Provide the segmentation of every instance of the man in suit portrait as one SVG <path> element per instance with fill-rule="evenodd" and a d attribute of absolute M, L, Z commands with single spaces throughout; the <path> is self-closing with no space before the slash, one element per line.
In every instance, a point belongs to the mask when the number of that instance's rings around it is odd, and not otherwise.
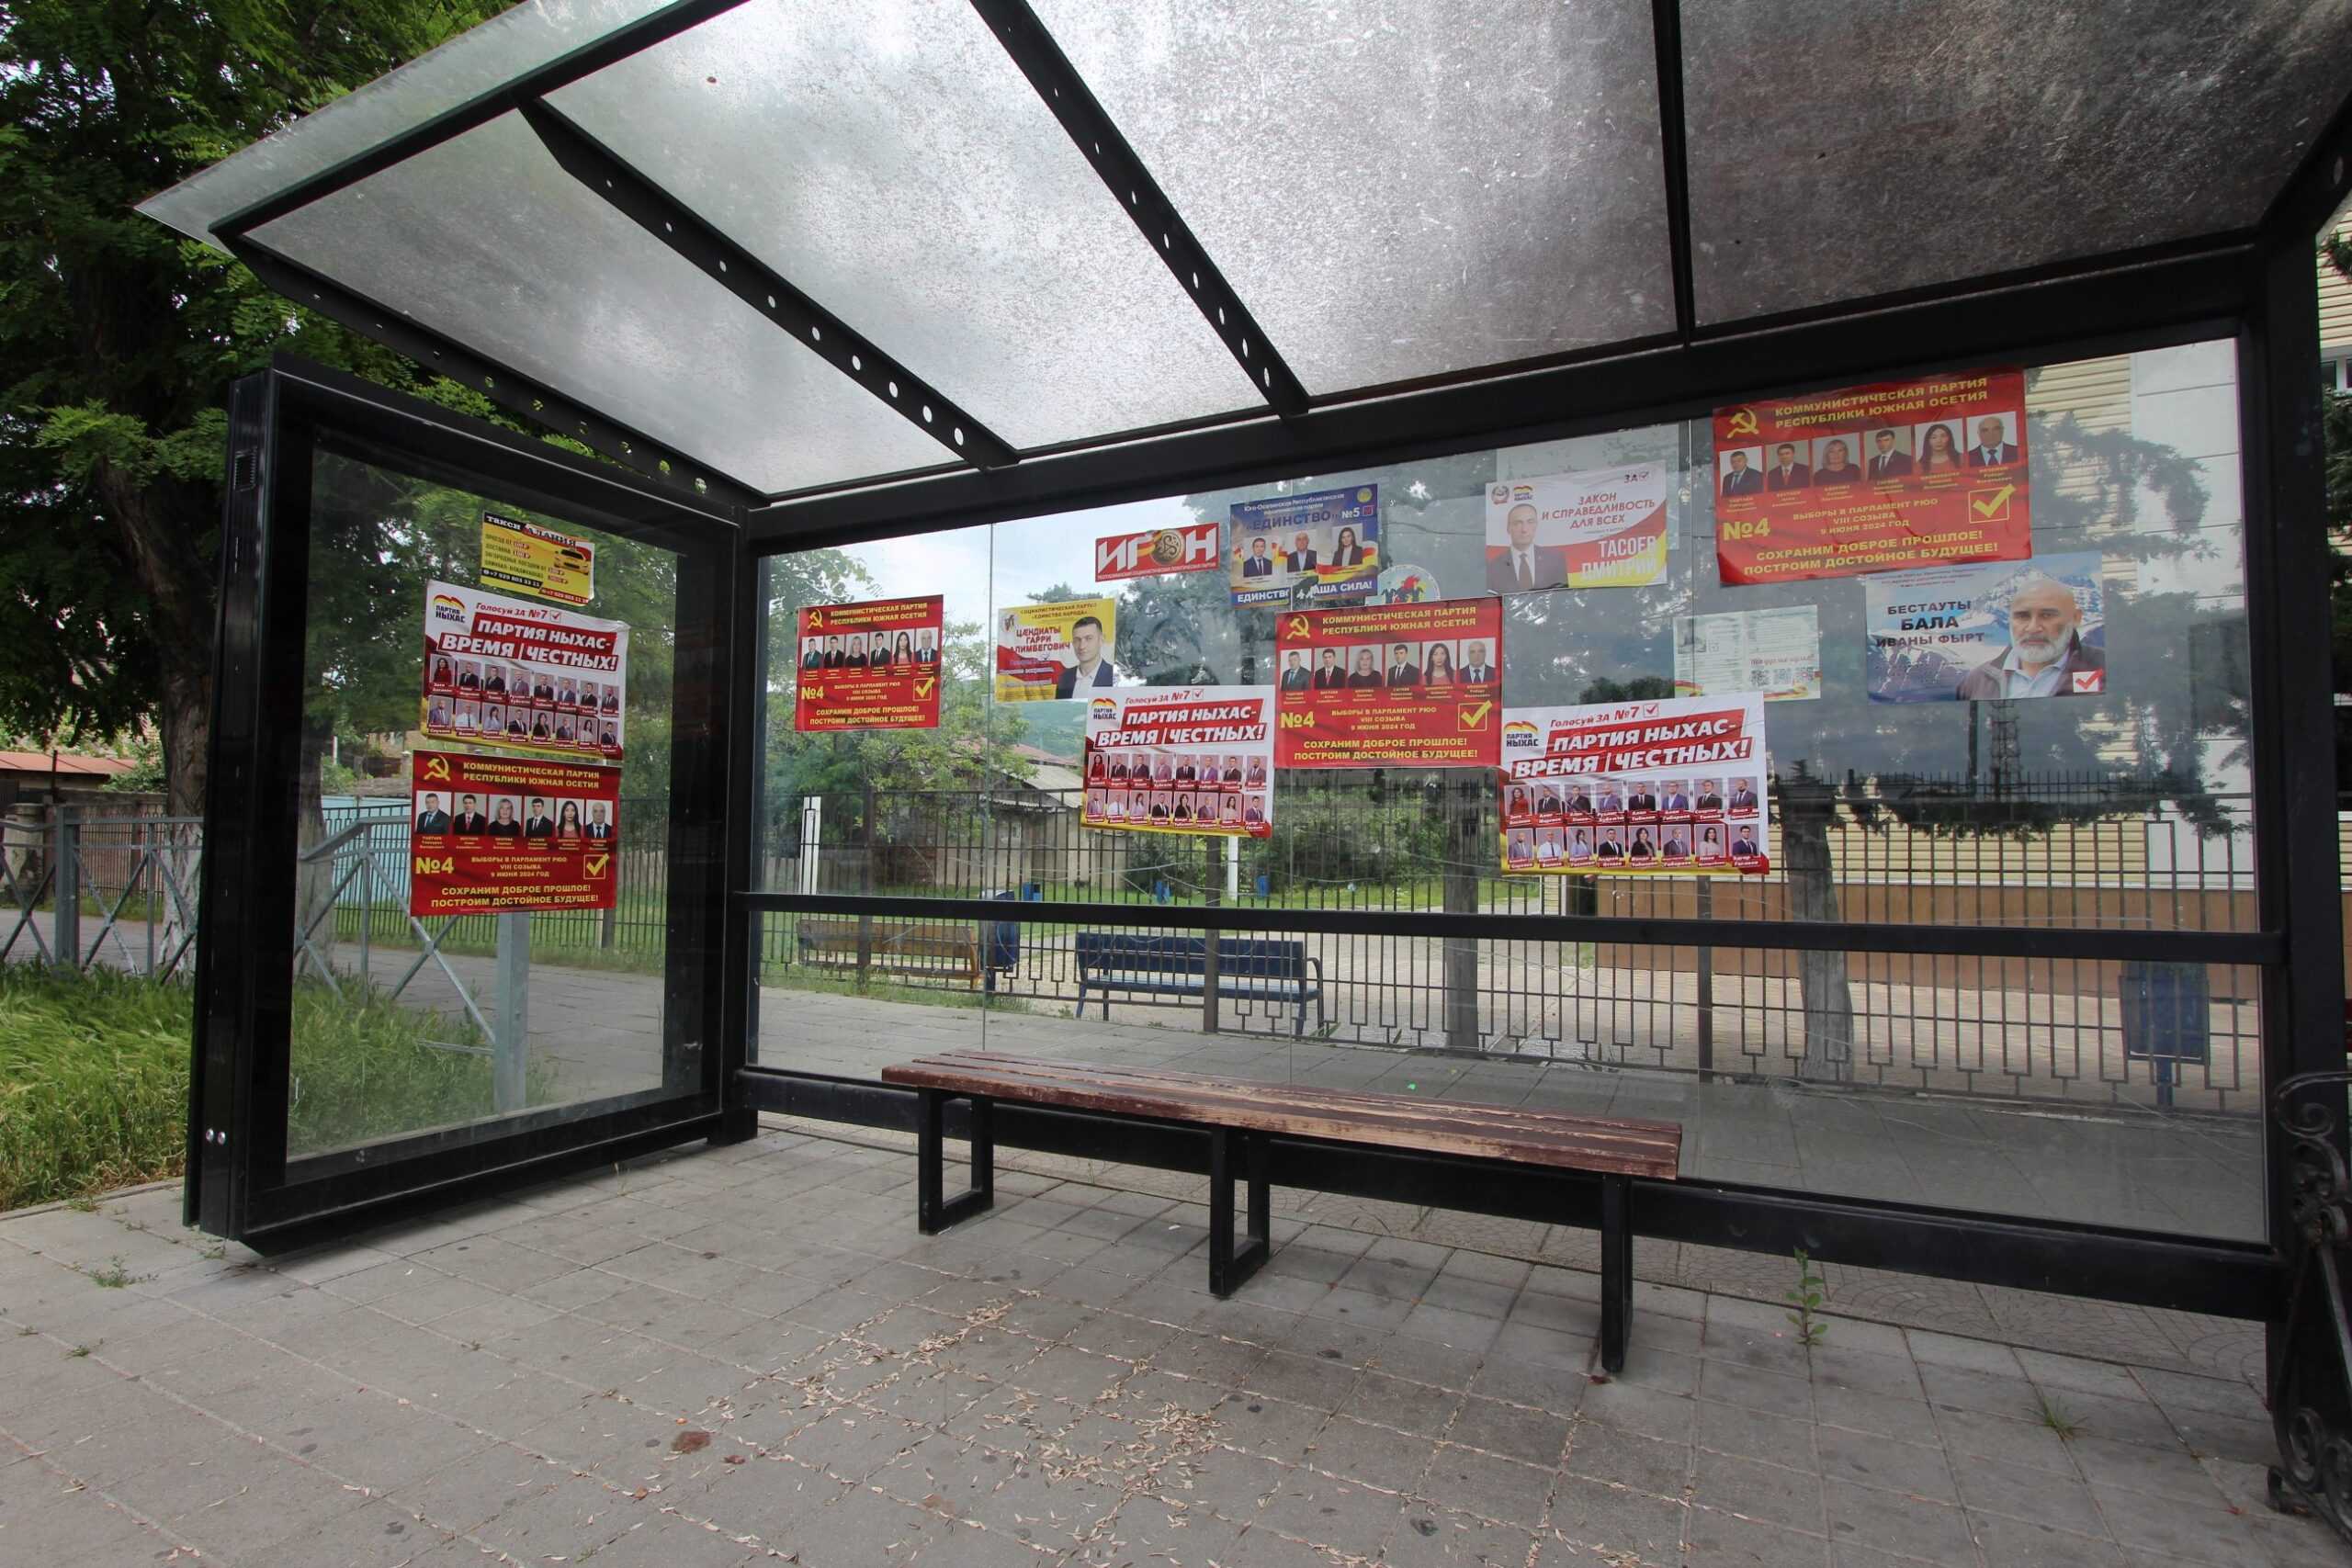
<path fill-rule="evenodd" d="M 936 664 L 939 656 L 930 630 L 926 628 L 918 632 L 918 645 L 914 656 L 914 661 L 918 666 Z"/>
<path fill-rule="evenodd" d="M 1701 781 L 1696 804 L 1697 810 L 1722 810 L 1723 801 L 1718 781 L 1710 779 Z"/>
<path fill-rule="evenodd" d="M 1784 442 L 1774 448 L 1774 462 L 1766 476 L 1766 487 L 1773 492 L 1804 488 L 1811 484 L 1810 466 L 1797 460 L 1795 445 Z"/>
<path fill-rule="evenodd" d="M 1569 814 L 1591 815 L 1593 811 L 1593 801 L 1589 791 L 1578 784 L 1570 796 L 1566 807 Z"/>
<path fill-rule="evenodd" d="M 1313 682 L 1313 673 L 1306 668 L 1302 653 L 1294 649 L 1286 655 L 1286 662 L 1281 680 L 1281 689 L 1287 692 L 1307 690 Z"/>
<path fill-rule="evenodd" d="M 1317 690 L 1341 689 L 1347 684 L 1346 671 L 1340 661 L 1339 649 L 1327 646 L 1319 650 L 1317 665 L 1313 676 L 1313 685 Z"/>
<path fill-rule="evenodd" d="M 824 665 L 829 668 L 842 668 L 846 659 L 842 645 L 842 639 L 839 634 L 828 635 L 825 641 Z"/>
<path fill-rule="evenodd" d="M 458 681 L 458 690 L 479 692 L 481 685 L 481 677 L 471 666 L 461 667 Z"/>
<path fill-rule="evenodd" d="M 1744 828 L 1737 832 L 1733 843 L 1731 852 L 1734 858 L 1742 859 L 1754 858 L 1758 852 L 1751 829 Z"/>
<path fill-rule="evenodd" d="M 2101 694 L 2104 689 L 2104 651 L 2081 641 L 2082 614 L 2074 590 L 2054 579 L 2031 578 L 2013 592 L 2008 612 L 2011 643 L 2006 653 L 1977 666 L 1962 678 L 1955 695 L 1961 700 L 1984 700 Z"/>
<path fill-rule="evenodd" d="M 1749 463 L 1747 452 L 1736 448 L 1727 455 L 1728 467 L 1722 481 L 1721 491 L 1725 498 L 1758 494 L 1762 490 L 1762 477 Z"/>
<path fill-rule="evenodd" d="M 1998 416 L 1985 416 L 1980 420 L 1976 428 L 1976 442 L 1969 448 L 1968 461 L 1971 468 L 1997 467 L 2016 462 L 2018 457 L 2016 445 L 2004 440 L 2006 426 Z"/>
<path fill-rule="evenodd" d="M 1071 698 L 1080 687 L 1105 688 L 1114 685 L 1115 672 L 1111 661 L 1103 656 L 1103 627 L 1099 618 L 1088 615 L 1072 623 L 1069 637 L 1075 662 L 1057 674 L 1056 694 L 1057 698 Z"/>
<path fill-rule="evenodd" d="M 1691 810 L 1691 798 L 1682 781 L 1675 781 L 1668 787 L 1660 808 L 1668 812 L 1679 812 Z"/>
<path fill-rule="evenodd" d="M 1485 684 L 1494 682 L 1498 677 L 1498 671 L 1488 662 L 1487 644 L 1481 639 L 1466 643 L 1461 678 L 1466 684 Z"/>
<path fill-rule="evenodd" d="M 451 830 L 458 835 L 481 835 L 488 826 L 488 820 L 480 810 L 477 796 L 469 794 L 459 796 L 458 810 L 452 822 Z"/>
<path fill-rule="evenodd" d="M 1292 548 L 1283 557 L 1284 570 L 1293 573 L 1301 573 L 1314 570 L 1317 563 L 1317 553 L 1312 548 L 1310 536 L 1303 531 L 1295 535 Z"/>
<path fill-rule="evenodd" d="M 415 827 L 416 833 L 437 835 L 449 831 L 450 820 L 447 813 L 442 809 L 438 794 L 428 792 L 423 795 Z"/>
<path fill-rule="evenodd" d="M 1420 668 L 1412 659 L 1411 644 L 1398 643 L 1392 646 L 1385 682 L 1389 688 L 1408 687 L 1417 684 L 1420 678 Z"/>
<path fill-rule="evenodd" d="M 605 683 L 601 707 L 603 712 L 617 714 L 620 706 L 620 694 L 619 686 L 616 683 Z"/>
<path fill-rule="evenodd" d="M 1243 781 L 1243 773 L 1239 755 L 1228 755 L 1226 760 L 1226 765 L 1219 781 L 1223 784 L 1239 785 Z"/>
<path fill-rule="evenodd" d="M 552 838 L 556 825 L 544 799 L 533 796 L 529 801 L 523 829 L 523 836 L 526 840 Z"/>
<path fill-rule="evenodd" d="M 1729 809 L 1734 812 L 1751 811 L 1757 807 L 1757 796 L 1751 781 L 1742 777 L 1734 786 L 1729 804 Z"/>
<path fill-rule="evenodd" d="M 1882 429 L 1872 436 L 1873 449 L 1868 466 L 1869 477 L 1872 481 L 1905 477 L 1912 472 L 1913 464 L 1909 455 L 1897 449 L 1896 432 Z"/>
<path fill-rule="evenodd" d="M 1637 786 L 1628 796 L 1626 806 L 1628 812 L 1655 812 L 1658 809 L 1656 795 L 1649 790 Z"/>
<path fill-rule="evenodd" d="M 1198 776 L 1194 763 L 1190 756 L 1186 756 L 1176 766 L 1173 773 L 1173 781 L 1179 784 L 1195 783 Z"/>
<path fill-rule="evenodd" d="M 824 645 L 822 639 L 811 638 L 808 651 L 803 657 L 802 665 L 803 669 L 819 669 L 823 667 L 825 663 Z"/>
<path fill-rule="evenodd" d="M 590 820 L 585 830 L 585 836 L 592 840 L 609 840 L 613 834 L 613 828 L 607 818 L 607 806 L 602 801 L 594 801 L 590 804 Z"/>
<path fill-rule="evenodd" d="M 1507 547 L 1503 555 L 1488 559 L 1487 584 L 1489 591 L 1498 594 L 1545 590 L 1565 586 L 1568 578 L 1566 551 L 1558 547 L 1538 547 L 1535 542 L 1538 521 L 1537 508 L 1523 502 L 1510 508 L 1506 516 Z"/>
<path fill-rule="evenodd" d="M 493 665 L 490 669 L 482 688 L 485 695 L 503 694 L 508 687 L 503 666 Z"/>
<path fill-rule="evenodd" d="M 1250 554 L 1243 563 L 1243 577 L 1248 578 L 1267 578 L 1274 574 L 1274 563 L 1270 555 L 1266 539 L 1261 536 L 1251 538 Z"/>
<path fill-rule="evenodd" d="M 1597 811 L 1601 814 L 1620 813 L 1624 809 L 1623 799 L 1618 787 L 1612 783 L 1602 786 L 1596 804 Z"/>

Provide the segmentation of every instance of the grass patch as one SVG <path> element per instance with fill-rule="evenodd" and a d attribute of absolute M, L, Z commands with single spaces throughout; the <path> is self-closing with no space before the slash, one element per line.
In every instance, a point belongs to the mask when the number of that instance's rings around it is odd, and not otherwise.
<path fill-rule="evenodd" d="M 0 964 L 0 1210 L 60 1200 L 94 1208 L 94 1194 L 130 1184 L 177 1176 L 183 1169 L 193 998 L 189 987 L 102 969 L 69 975 L 34 964 Z M 315 980 L 305 980 L 293 992 L 289 1149 L 299 1155 L 492 1115 L 495 1109 L 489 1057 L 434 1048 L 427 1041 L 478 1043 L 470 1026 L 390 1002 L 345 982 L 344 1000 Z M 533 1102 L 551 1098 L 551 1074 L 535 1066 L 526 1085 Z"/>

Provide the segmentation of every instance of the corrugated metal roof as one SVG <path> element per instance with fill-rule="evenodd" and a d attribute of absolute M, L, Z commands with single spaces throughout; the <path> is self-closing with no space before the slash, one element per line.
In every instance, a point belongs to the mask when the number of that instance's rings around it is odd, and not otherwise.
<path fill-rule="evenodd" d="M 61 752 L 54 756 L 54 772 L 60 776 L 88 776 L 109 777 L 130 771 L 136 764 L 131 761 Z M 48 751 L 0 750 L 0 771 L 47 773 L 51 771 L 52 756 Z"/>

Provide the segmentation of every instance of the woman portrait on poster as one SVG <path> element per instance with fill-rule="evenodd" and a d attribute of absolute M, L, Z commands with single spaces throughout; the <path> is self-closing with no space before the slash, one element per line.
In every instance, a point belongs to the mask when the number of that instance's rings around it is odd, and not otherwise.
<path fill-rule="evenodd" d="M 901 631 L 899 635 L 893 658 L 894 665 L 911 668 L 915 661 L 916 651 L 911 632 Z"/>
<path fill-rule="evenodd" d="M 1358 541 L 1356 531 L 1351 527 L 1342 527 L 1339 531 L 1330 564 L 1340 569 L 1364 565 L 1366 553 Z"/>
<path fill-rule="evenodd" d="M 1091 781 L 1099 781 L 1107 777 L 1103 753 L 1098 752 L 1090 752 L 1088 761 L 1088 778 Z"/>
<path fill-rule="evenodd" d="M 583 828 L 579 804 L 575 799 L 565 799 L 560 804 L 556 827 L 556 835 L 559 840 L 574 842 L 582 837 Z"/>
<path fill-rule="evenodd" d="M 492 819 L 484 835 L 491 839 L 512 840 L 520 839 L 521 827 L 515 817 L 514 805 L 511 798 L 501 798 L 498 803 Z"/>
<path fill-rule="evenodd" d="M 1424 657 L 1422 683 L 1426 687 L 1451 687 L 1457 683 L 1452 651 L 1449 645 L 1440 642 L 1428 645 Z"/>
<path fill-rule="evenodd" d="M 1962 453 L 1953 429 L 1946 423 L 1933 423 L 1923 428 L 1916 472 L 1922 474 L 1961 471 L 1963 467 Z"/>
<path fill-rule="evenodd" d="M 1634 833 L 1633 841 L 1628 858 L 1633 862 L 1648 862 L 1656 859 L 1656 850 L 1648 829 L 1645 828 L 1636 828 Z"/>
<path fill-rule="evenodd" d="M 1351 689 L 1380 689 L 1385 687 L 1385 682 L 1377 666 L 1375 649 L 1370 647 L 1361 647 L 1355 651 L 1352 669 L 1347 679 L 1347 686 Z"/>

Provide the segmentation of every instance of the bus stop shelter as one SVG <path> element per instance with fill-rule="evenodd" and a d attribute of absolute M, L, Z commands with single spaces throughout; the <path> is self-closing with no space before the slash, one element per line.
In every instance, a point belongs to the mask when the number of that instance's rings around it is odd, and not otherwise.
<path fill-rule="evenodd" d="M 1570 467 L 1659 462 L 1674 476 L 1672 603 L 1626 621 L 1658 649 L 1681 612 L 1736 613 L 1715 566 L 1726 416 L 1813 393 L 2022 367 L 2038 530 L 2101 565 L 2114 675 L 2061 726 L 2032 702 L 1968 701 L 1966 773 L 1928 793 L 1881 743 L 1919 710 L 1817 693 L 1824 729 L 1772 761 L 1787 895 L 1512 900 L 1477 886 L 1498 837 L 1492 791 L 1391 773 L 1443 824 L 1428 899 L 1377 908 L 1201 896 L 1119 903 L 1121 931 L 1422 945 L 1442 994 L 1483 964 L 1585 972 L 1617 950 L 1702 953 L 1712 1064 L 1596 1058 L 1623 1082 L 1723 1089 L 1724 1127 L 1813 1074 L 1822 987 L 1898 987 L 1957 1073 L 1982 1074 L 1990 996 L 2030 998 L 1994 1049 L 2074 1050 L 2118 973 L 2196 971 L 2197 1051 L 2150 1047 L 2145 1010 L 2094 1030 L 2093 1108 L 2243 1145 L 2241 1223 L 2139 1166 L 2032 1205 L 1986 1188 L 1786 1179 L 1732 1157 L 1639 1191 L 1640 1234 L 2266 1321 L 2286 1483 L 2344 1528 L 2352 1438 L 2345 1298 L 2344 975 L 2313 243 L 2352 191 L 2352 9 L 2341 5 L 2125 5 L 2066 12 L 1977 0 L 1932 13 L 1794 5 L 1235 6 L 579 0 L 520 7 L 148 202 L 146 213 L 243 262 L 287 299 L 401 353 L 578 454 L 289 360 L 235 390 L 187 1212 L 208 1230 L 262 1245 L 693 1139 L 746 1137 L 763 1109 L 909 1125 L 911 1101 L 810 1034 L 867 1026 L 765 986 L 769 933 L 915 922 L 1005 924 L 984 866 L 916 884 L 884 863 L 870 788 L 859 827 L 793 840 L 862 850 L 863 881 L 771 875 L 775 825 L 806 810 L 769 797 L 797 635 L 779 615 L 827 599 L 826 551 L 869 564 L 867 598 L 932 590 L 890 571 L 977 533 L 1010 557 L 1060 515 L 1188 496 L 1274 497 L 1378 472 L 1392 536 L 1481 559 L 1444 507 Z M 469 529 L 489 508 L 594 537 L 632 632 L 628 753 L 662 804 L 636 831 L 662 857 L 645 906 L 665 938 L 630 1067 L 548 1093 L 522 1059 L 482 1113 L 305 1136 L 306 986 L 338 968 L 313 901 L 337 864 L 302 784 L 305 704 L 364 682 L 377 631 L 414 666 L 415 576 L 354 601 L 413 545 L 424 578 L 481 584 Z M 2066 896 L 2011 909 L 1935 844 L 2047 842 L 2101 817 L 2163 825 L 2168 846 L 2082 869 Z M 1903 904 L 1806 897 L 1797 828 L 1808 810 L 1851 826 L 1893 812 L 1926 847 Z M 1148 684 L 1272 681 L 1270 617 L 1236 601 Z M 1295 1142 L 1275 1156 L 1295 1185 L 1443 1202 L 1444 1174 Z M 1003 1117 L 1000 1140 L 1199 1169 L 1202 1149 L 1073 1116 Z M 1512 600 L 1510 637 L 1559 671 L 1631 673 L 1577 623 L 1593 589 L 1572 615 Z M 529 967 L 525 930 L 476 1053 L 591 988 Z M 2036 783 L 2033 760 L 2077 746 L 2132 782 L 2080 811 Z M 1028 940 L 1104 924 L 1102 902 L 1057 877 L 1020 914 Z M 1465 1062 L 1471 1099 L 1500 1032 L 1469 1010 L 1437 1025 L 1427 1060 Z M 1886 1066 L 1894 1038 L 1838 1024 L 1838 1081 Z M 1770 602 L 1832 625 L 1863 601 L 1851 578 Z M 1588 1189 L 1530 1176 L 1529 1212 L 1589 1214 Z M 2113 1131 L 2086 1116 L 2022 1157 L 2064 1162 Z M 1724 1022 L 1726 976 L 1791 999 Z M 1265 1071 L 1324 1072 L 1302 1043 Z M 444 953 L 418 919 L 414 975 Z M 2222 1081 L 2213 1035 L 2245 1045 Z M 975 1027 L 1045 1030 L 980 1009 Z"/>

